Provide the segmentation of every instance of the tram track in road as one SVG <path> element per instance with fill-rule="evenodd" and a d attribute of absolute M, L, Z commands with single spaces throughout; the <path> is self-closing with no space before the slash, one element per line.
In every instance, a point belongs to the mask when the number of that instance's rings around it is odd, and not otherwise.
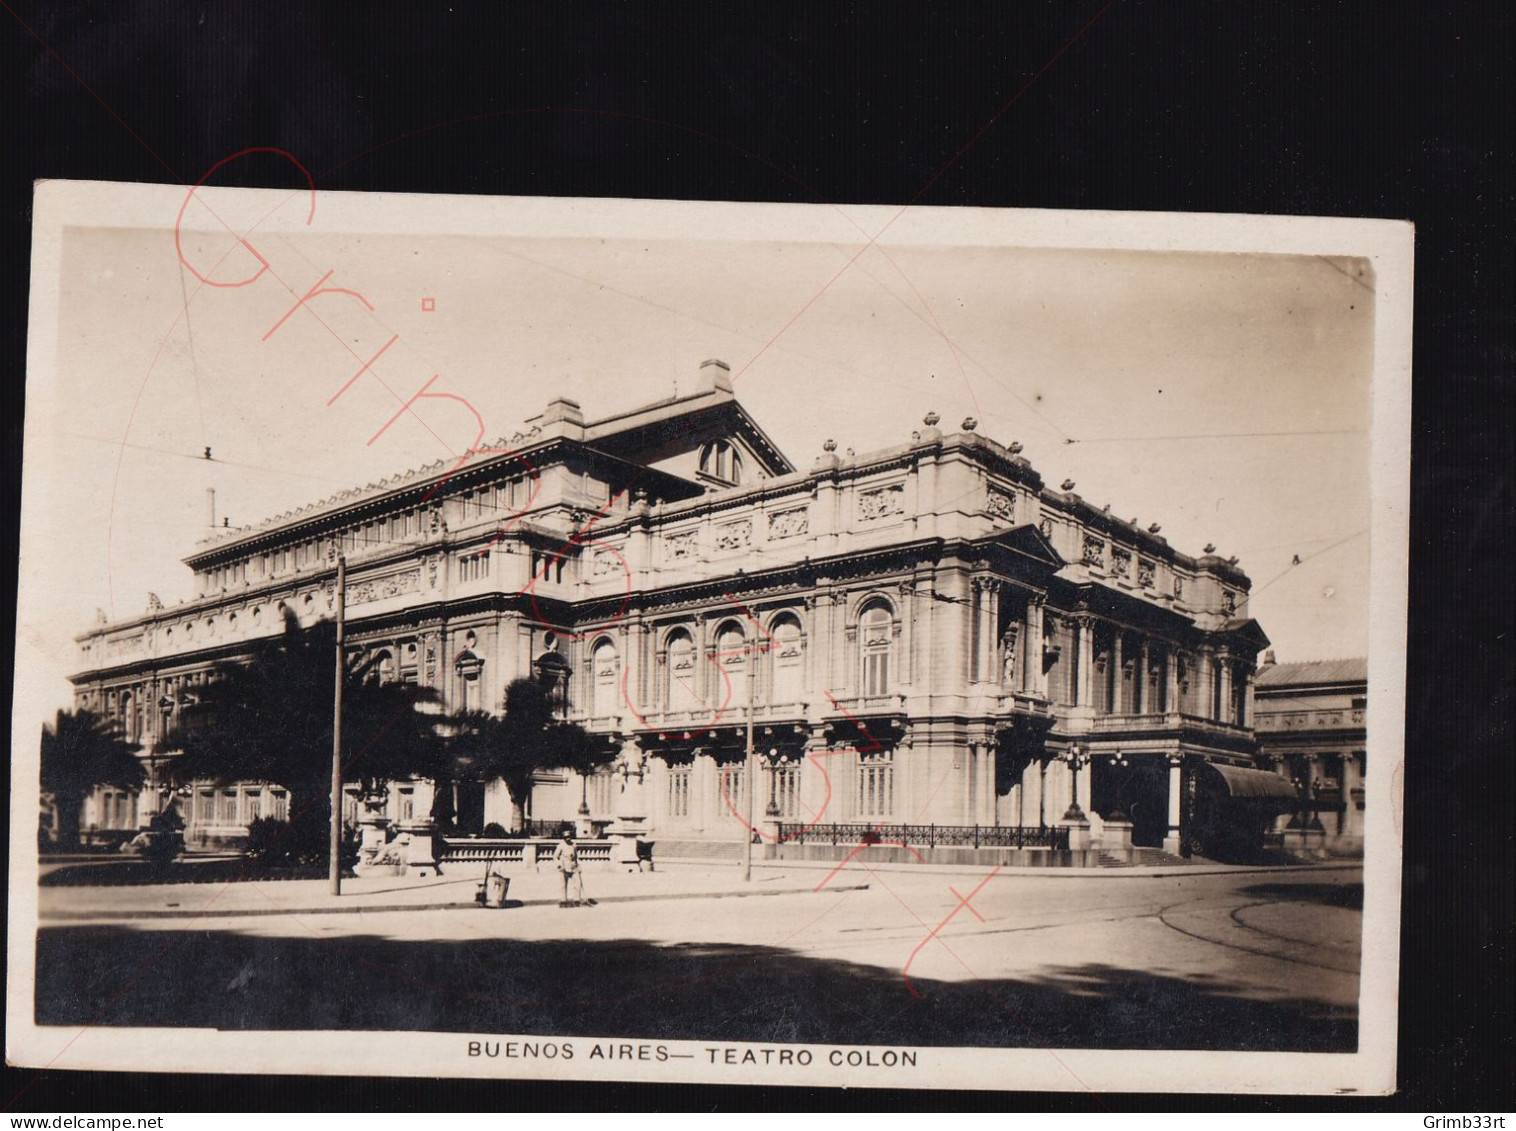
<path fill-rule="evenodd" d="M 1253 927 L 1237 917 L 1238 913 L 1254 907 L 1276 906 L 1293 901 L 1255 901 L 1230 907 L 1220 906 L 1209 908 L 1200 907 L 1209 901 L 1203 898 L 1175 903 L 1159 909 L 1154 917 L 1167 928 L 1192 939 L 1233 950 L 1296 965 L 1356 976 L 1361 972 L 1359 964 L 1339 965 L 1315 961 L 1259 946 L 1249 946 L 1240 942 L 1217 937 L 1213 934 L 1203 934 L 1173 922 L 1169 916 L 1188 907 L 1196 912 L 1203 910 L 1219 912 L 1225 911 L 1227 920 L 1237 930 L 1297 947 L 1314 947 L 1319 945 L 1306 940 L 1291 937 Z"/>

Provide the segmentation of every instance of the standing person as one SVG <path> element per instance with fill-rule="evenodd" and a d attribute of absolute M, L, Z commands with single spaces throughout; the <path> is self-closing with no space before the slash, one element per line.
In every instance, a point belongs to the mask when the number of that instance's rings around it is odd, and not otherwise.
<path fill-rule="evenodd" d="M 578 906 L 583 900 L 583 884 L 579 869 L 578 850 L 574 840 L 574 835 L 571 829 L 565 829 L 554 853 L 554 862 L 562 877 L 563 891 L 560 907 Z M 569 899 L 569 893 L 571 878 L 576 883 L 576 899 L 571 903 Z"/>

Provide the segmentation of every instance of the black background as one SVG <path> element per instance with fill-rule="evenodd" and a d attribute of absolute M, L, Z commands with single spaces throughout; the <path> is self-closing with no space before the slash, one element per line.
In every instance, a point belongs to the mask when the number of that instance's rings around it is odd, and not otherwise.
<path fill-rule="evenodd" d="M 326 189 L 1306 214 L 1408 218 L 1417 224 L 1411 621 L 1408 666 L 1401 1094 L 1369 1107 L 1448 1112 L 1512 1108 L 1512 993 L 1508 959 L 1512 906 L 1511 562 L 1512 276 L 1512 19 L 1507 5 L 1265 4 L 1172 0 L 1081 0 L 869 7 L 815 2 L 690 6 L 617 3 L 594 8 L 455 0 L 446 4 L 77 3 L 0 0 L 0 73 L 8 86 L 3 123 L 6 536 L 15 544 L 19 498 L 31 182 L 40 177 L 192 182 L 220 158 L 253 145 L 294 152 Z M 16 1111 L 287 1109 L 610 1108 L 683 1110 L 985 1106 L 1002 1110 L 1101 1110 L 1089 1096 L 929 1096 L 753 1089 L 317 1079 L 261 1087 L 252 1079 L 6 1071 L 4 1097 Z M 1284 1109 L 1365 1106 L 1366 1100 L 1101 1097 L 1108 1108 Z M 289 184 L 284 169 L 239 162 L 218 183 Z"/>

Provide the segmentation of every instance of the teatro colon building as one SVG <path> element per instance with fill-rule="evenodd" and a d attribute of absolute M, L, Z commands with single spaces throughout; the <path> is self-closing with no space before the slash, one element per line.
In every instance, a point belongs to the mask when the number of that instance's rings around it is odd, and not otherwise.
<path fill-rule="evenodd" d="M 347 642 L 386 678 L 435 686 L 448 709 L 501 709 L 505 685 L 524 675 L 553 682 L 568 717 L 604 739 L 616 760 L 585 783 L 568 772 L 540 772 L 527 807 L 537 821 L 572 818 L 584 796 L 597 823 L 627 819 L 668 854 L 730 856 L 756 815 L 770 851 L 872 834 L 922 845 L 1208 853 L 1224 829 L 1257 835 L 1296 794 L 1286 777 L 1260 769 L 1251 713 L 1257 656 L 1269 641 L 1248 614 L 1249 580 L 1232 559 L 1183 553 L 1162 536 L 1081 499 L 1072 481 L 1049 486 L 1019 450 L 928 413 L 920 429 L 864 453 L 825 447 L 793 465 L 735 399 L 727 365 L 710 361 L 694 392 L 597 420 L 563 397 L 483 455 L 413 470 L 247 527 L 218 530 L 186 560 L 198 583 L 194 599 L 95 627 L 81 636 L 76 702 L 115 719 L 153 762 L 166 758 L 170 716 L 220 664 L 282 629 L 285 609 L 307 624 L 335 615 L 336 551 L 347 559 Z M 192 844 L 234 839 L 254 817 L 285 814 L 291 801 L 277 785 L 195 786 L 181 804 Z M 466 790 L 456 804 L 461 834 L 510 823 L 511 800 L 499 782 Z M 137 824 L 154 801 L 100 793 L 90 802 L 86 825 Z M 393 784 L 391 817 L 421 820 L 431 810 L 431 782 Z"/>

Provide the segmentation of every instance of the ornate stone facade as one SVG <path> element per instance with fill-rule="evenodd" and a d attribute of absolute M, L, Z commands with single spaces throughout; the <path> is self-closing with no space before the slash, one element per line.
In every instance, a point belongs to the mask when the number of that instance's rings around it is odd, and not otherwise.
<path fill-rule="evenodd" d="M 284 608 L 306 625 L 328 615 L 336 549 L 347 556 L 349 644 L 393 677 L 437 687 L 447 707 L 498 710 L 506 683 L 551 668 L 566 693 L 569 713 L 620 752 L 636 747 L 641 826 L 667 845 L 741 839 L 747 798 L 771 821 L 1069 830 L 1072 839 L 1185 849 L 1196 822 L 1191 784 L 1217 766 L 1256 773 L 1249 715 L 1254 658 L 1267 640 L 1245 613 L 1246 575 L 1211 553 L 1195 557 L 1045 481 L 1020 453 L 973 430 L 943 434 L 934 420 L 902 442 L 843 457 L 831 443 L 805 469 L 792 466 L 735 400 L 725 368 L 711 362 L 696 393 L 596 422 L 562 398 L 530 422 L 514 453 L 412 472 L 208 541 L 186 560 L 200 581 L 196 599 L 82 634 L 77 700 L 116 718 L 151 750 L 165 730 L 153 703 L 188 691 L 215 663 L 280 630 Z M 612 777 L 543 773 L 530 803 L 537 819 L 572 818 L 583 790 L 596 820 L 617 817 Z M 195 829 L 235 830 L 252 809 L 219 801 L 189 814 Z M 468 811 L 476 821 L 506 823 L 511 808 L 501 786 Z M 749 711 L 761 757 L 759 781 L 747 782 L 742 755 Z M 427 805 L 426 783 L 402 783 L 415 815 Z M 1128 563 L 1123 585 L 1104 571 Z"/>

